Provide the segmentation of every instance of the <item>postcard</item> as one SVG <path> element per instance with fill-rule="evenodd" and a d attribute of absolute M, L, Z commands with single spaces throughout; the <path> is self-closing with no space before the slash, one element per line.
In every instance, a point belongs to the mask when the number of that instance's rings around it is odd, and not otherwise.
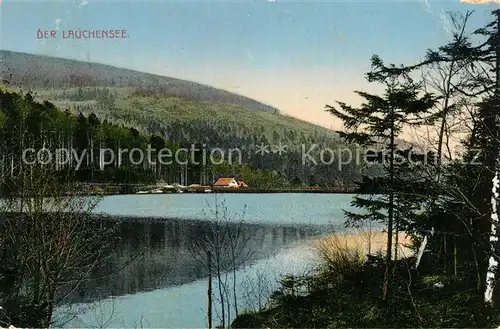
<path fill-rule="evenodd" d="M 500 223 L 500 8 L 497 1 L 455 0 L 362 1 L 236 0 L 213 1 L 143 0 L 0 0 L 0 328 L 299 328 L 500 327 L 500 280 Z"/>

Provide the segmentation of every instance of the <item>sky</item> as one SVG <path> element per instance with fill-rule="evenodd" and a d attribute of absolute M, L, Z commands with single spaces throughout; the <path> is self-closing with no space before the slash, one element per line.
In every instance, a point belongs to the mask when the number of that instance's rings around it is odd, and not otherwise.
<path fill-rule="evenodd" d="M 360 102 L 352 90 L 375 90 L 363 77 L 369 69 L 371 56 L 378 53 L 387 63 L 408 64 L 418 62 L 429 48 L 435 48 L 450 40 L 452 30 L 446 12 L 476 10 L 470 22 L 473 28 L 481 27 L 491 20 L 490 12 L 499 4 L 464 4 L 458 0 L 438 1 L 427 0 L 417 1 L 293 1 L 289 0 L 233 1 L 100 1 L 88 0 L 66 1 L 38 1 L 0 0 L 0 49 L 47 55 L 101 63 L 199 82 L 247 96 L 276 107 L 283 113 L 333 129 L 340 129 L 342 124 L 325 111 L 325 105 L 341 101 L 355 104 Z M 71 29 L 126 29 L 128 37 L 123 39 L 62 39 L 62 32 Z M 55 39 L 37 39 L 38 29 L 59 31 Z"/>

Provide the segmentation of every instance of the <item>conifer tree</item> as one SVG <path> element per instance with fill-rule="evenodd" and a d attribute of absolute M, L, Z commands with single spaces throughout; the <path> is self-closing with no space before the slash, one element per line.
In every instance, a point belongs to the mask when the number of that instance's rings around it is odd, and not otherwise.
<path fill-rule="evenodd" d="M 407 75 L 382 75 L 376 73 L 385 66 L 379 56 L 372 56 L 372 71 L 367 74 L 368 81 L 380 83 L 385 86 L 385 92 L 379 96 L 360 91 L 355 92 L 365 100 L 358 109 L 339 101 L 337 107 L 327 105 L 327 111 L 343 121 L 347 132 L 342 134 L 347 140 L 365 146 L 377 146 L 377 161 L 383 163 L 385 170 L 385 174 L 379 177 L 373 178 L 365 177 L 359 185 L 358 194 L 352 201 L 352 206 L 366 210 L 362 213 L 346 212 L 347 224 L 355 225 L 367 220 L 387 223 L 387 240 L 386 263 L 382 299 L 387 300 L 389 296 L 390 280 L 392 265 L 392 240 L 396 208 L 397 191 L 396 186 L 396 163 L 395 158 L 397 149 L 396 139 L 406 125 L 416 125 L 426 123 L 425 113 L 436 103 L 436 98 L 430 94 L 422 92 L 420 84 L 416 83 Z"/>

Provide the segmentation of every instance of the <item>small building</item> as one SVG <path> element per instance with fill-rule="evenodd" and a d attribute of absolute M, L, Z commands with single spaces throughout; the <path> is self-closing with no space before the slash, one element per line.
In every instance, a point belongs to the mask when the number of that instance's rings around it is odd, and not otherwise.
<path fill-rule="evenodd" d="M 249 186 L 242 180 L 237 180 L 238 187 L 241 188 L 246 188 Z"/>
<path fill-rule="evenodd" d="M 239 188 L 239 185 L 237 181 L 233 178 L 225 177 L 221 177 L 215 182 L 214 187 L 217 188 Z"/>

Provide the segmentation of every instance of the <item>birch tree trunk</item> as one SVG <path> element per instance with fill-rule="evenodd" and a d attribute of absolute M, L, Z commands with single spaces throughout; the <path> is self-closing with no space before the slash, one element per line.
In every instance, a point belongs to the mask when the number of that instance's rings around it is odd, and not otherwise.
<path fill-rule="evenodd" d="M 489 237 L 490 249 L 490 256 L 488 262 L 488 267 L 486 277 L 486 287 L 484 297 L 485 303 L 491 306 L 494 304 L 493 293 L 495 289 L 498 264 L 496 257 L 498 250 L 497 246 L 498 244 L 498 234 L 497 227 L 499 223 L 498 211 L 499 199 L 499 173 L 500 167 L 499 165 L 500 155 L 497 155 L 495 175 L 493 179 L 492 196 L 491 201 L 492 205 L 490 239 Z"/>
<path fill-rule="evenodd" d="M 495 161 L 495 174 L 492 181 L 492 193 L 491 202 L 492 206 L 491 219 L 491 225 L 489 241 L 490 247 L 490 252 L 486 277 L 486 287 L 484 295 L 485 304 L 489 306 L 493 306 L 495 301 L 494 294 L 497 279 L 498 265 L 498 243 L 499 239 L 497 229 L 499 225 L 498 208 L 500 201 L 499 191 L 500 173 L 500 149 L 498 145 L 500 126 L 500 117 L 499 108 L 496 108 L 495 119 L 495 142 L 497 154 Z M 500 99 L 500 15 L 500 11 L 496 10 L 497 22 L 497 41 L 495 54 L 496 68 L 496 87 L 494 97 L 494 101 L 495 107 L 498 107 L 498 103 Z"/>

